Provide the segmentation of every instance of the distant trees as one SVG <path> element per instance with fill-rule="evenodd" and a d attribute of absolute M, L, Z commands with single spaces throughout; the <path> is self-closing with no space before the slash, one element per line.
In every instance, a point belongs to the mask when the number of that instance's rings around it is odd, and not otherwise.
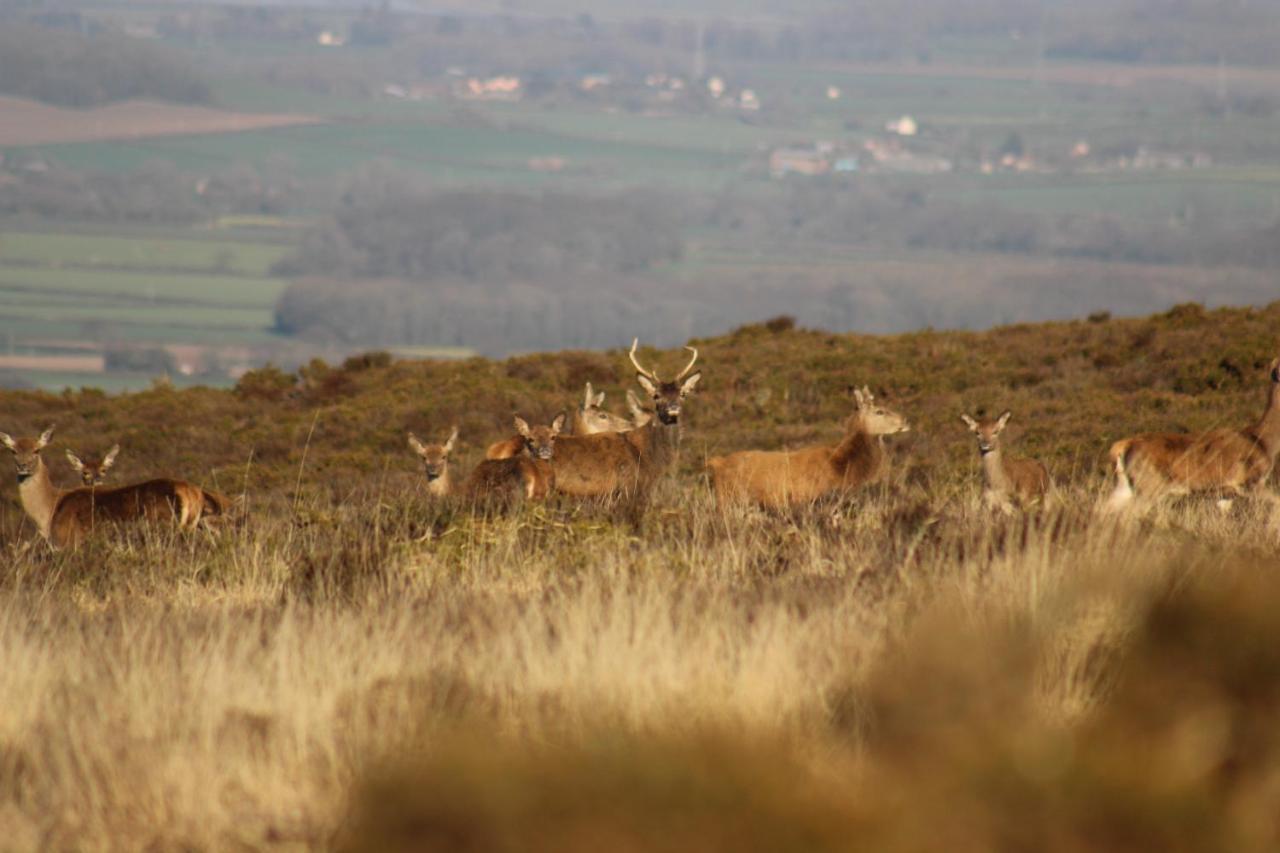
<path fill-rule="evenodd" d="M 136 39 L 109 34 L 86 35 L 13 21 L 4 21 L 0 28 L 0 93 L 24 97 L 65 106 L 82 107 L 131 98 L 145 98 L 188 103 L 208 102 L 212 96 L 207 81 L 184 60 L 163 47 Z"/>
<path fill-rule="evenodd" d="M 277 271 L 291 275 L 340 273 L 375 278 L 430 279 L 440 277 L 477 281 L 537 280 L 588 273 L 634 273 L 680 257 L 683 248 L 678 222 L 656 204 L 636 199 L 600 199 L 552 194 L 533 196 L 506 192 L 428 193 L 403 192 L 367 184 L 349 191 L 331 220 L 309 236 L 301 252 L 281 263 Z"/>
<path fill-rule="evenodd" d="M 200 221 L 223 213 L 280 214 L 299 206 L 303 191 L 284 166 L 260 171 L 240 164 L 202 176 L 191 175 L 164 161 L 156 161 L 136 170 L 121 173 L 76 171 L 54 164 L 44 171 L 18 170 L 12 179 L 0 184 L 0 213 L 43 216 L 53 219 L 176 223 Z"/>

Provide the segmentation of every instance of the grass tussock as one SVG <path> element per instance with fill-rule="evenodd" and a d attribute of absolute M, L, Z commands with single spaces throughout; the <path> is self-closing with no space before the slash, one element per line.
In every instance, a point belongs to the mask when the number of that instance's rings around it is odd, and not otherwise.
<path fill-rule="evenodd" d="M 680 467 L 644 507 L 555 502 L 484 510 L 424 495 L 398 427 L 471 418 L 446 408 L 485 372 L 497 397 L 509 393 L 501 366 L 468 362 L 439 392 L 441 411 L 392 407 L 370 428 L 374 401 L 399 400 L 438 369 L 367 359 L 336 369 L 345 379 L 278 389 L 281 397 L 157 391 L 122 398 L 14 396 L 15 408 L 33 423 L 53 414 L 130 427 L 145 442 L 147 417 L 182 413 L 157 461 L 135 454 L 137 468 L 198 457 L 228 491 L 245 492 L 246 522 L 212 533 L 146 528 L 94 537 L 78 552 L 51 552 L 12 506 L 0 506 L 0 696 L 0 831 L 11 849 L 126 849 L 823 850 L 981 849 L 1266 851 L 1280 845 L 1280 744 L 1273 722 L 1280 710 L 1280 553 L 1268 506 L 1240 500 L 1225 514 L 1210 501 L 1180 500 L 1119 520 L 1096 513 L 1102 475 L 1077 457 L 1076 412 L 1030 422 L 1020 450 L 1044 447 L 1061 485 L 1048 505 L 996 518 L 981 504 L 973 446 L 953 413 L 912 408 L 958 376 L 945 335 L 876 341 L 833 338 L 830 368 L 865 376 L 879 363 L 917 431 L 894 448 L 891 477 L 853 497 L 786 512 L 718 511 L 696 470 L 701 443 L 782 443 L 835 430 L 844 404 L 814 389 L 845 380 L 823 368 L 776 397 L 748 391 L 770 361 L 787 374 L 793 348 L 825 364 L 828 337 L 780 324 L 741 331 L 740 357 L 693 402 Z M 1181 398 L 1169 379 L 1155 383 L 1176 418 L 1246 422 L 1261 406 L 1254 389 L 1205 388 Z M 231 442 L 187 445 L 172 436 L 204 429 L 202 416 L 265 431 L 258 418 L 276 418 L 274 438 L 233 469 L 216 461 Z M 1065 324 L 1037 336 L 1128 336 L 1145 323 L 1158 342 L 1223 321 L 1223 315 L 1184 312 L 1164 319 Z M 607 358 L 519 361 L 521 382 L 605 369 Z M 1040 403 L 1053 408 L 1088 366 L 1060 345 L 1051 355 L 1073 364 Z M 996 365 L 1032 358 L 1021 329 L 1009 329 L 1006 351 L 978 335 Z M 1126 407 L 1106 387 L 1075 402 L 1089 412 Z M 707 415 L 749 410 L 756 416 L 704 426 Z M 916 354 L 903 366 L 886 355 L 895 346 Z M 982 387 L 995 403 L 1022 391 Z M 1123 425 L 1151 416 L 1132 402 Z M 936 349 L 937 375 L 920 369 Z"/>

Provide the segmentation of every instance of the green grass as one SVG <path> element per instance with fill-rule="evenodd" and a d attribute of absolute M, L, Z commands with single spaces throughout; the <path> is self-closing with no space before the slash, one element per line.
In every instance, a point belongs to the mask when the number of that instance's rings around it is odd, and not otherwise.
<path fill-rule="evenodd" d="M 57 267 L 84 267 L 173 270 L 261 277 L 267 274 L 271 266 L 290 251 L 288 247 L 250 242 L 54 233 L 18 232 L 0 233 L 0 265 L 33 264 Z"/>
<path fill-rule="evenodd" d="M 189 273 L 155 273 L 125 270 L 65 269 L 8 266 L 0 268 L 0 291 L 39 292 L 53 294 L 81 294 L 100 298 L 109 296 L 154 303 L 178 301 L 210 306 L 241 306 L 261 309 L 273 306 L 285 283 L 281 280 L 271 278 Z"/>

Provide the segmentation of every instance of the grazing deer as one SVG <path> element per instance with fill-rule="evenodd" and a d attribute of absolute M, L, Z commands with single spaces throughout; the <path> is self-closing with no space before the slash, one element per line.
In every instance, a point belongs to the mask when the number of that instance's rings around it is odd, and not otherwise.
<path fill-rule="evenodd" d="M 695 347 L 686 347 L 692 354 L 690 361 L 672 381 L 663 381 L 651 370 L 645 368 L 636 360 L 637 338 L 631 348 L 629 356 L 637 371 L 637 381 L 651 395 L 650 418 L 644 425 L 625 432 L 612 432 L 562 437 L 557 445 L 554 465 L 557 491 L 577 496 L 609 496 L 644 493 L 666 469 L 672 458 L 679 435 L 678 426 L 683 402 L 700 381 L 701 371 L 692 371 L 699 355 Z"/>
<path fill-rule="evenodd" d="M 69 449 L 65 451 L 68 462 L 80 476 L 84 486 L 97 486 L 103 483 L 119 452 L 120 446 L 115 443 L 101 459 L 86 457 L 82 459 Z"/>
<path fill-rule="evenodd" d="M 1115 442 L 1108 452 L 1118 482 L 1105 508 L 1112 510 L 1123 509 L 1137 496 L 1143 498 L 1200 493 L 1217 493 L 1222 499 L 1254 493 L 1275 504 L 1279 500 L 1266 486 L 1280 450 L 1280 357 L 1270 364 L 1268 401 L 1261 418 L 1252 426 L 1242 429 L 1218 429 L 1197 434 L 1153 433 L 1140 434 Z M 1220 504 L 1224 509 L 1230 506 L 1229 499 Z"/>
<path fill-rule="evenodd" d="M 1004 456 L 999 443 L 999 436 L 1011 417 L 1011 411 L 1005 411 L 998 418 L 977 420 L 966 414 L 961 414 L 960 418 L 976 436 L 984 474 L 983 497 L 988 505 L 1006 512 L 1013 512 L 1013 501 L 1031 502 L 1044 497 L 1051 485 L 1051 478 L 1045 466 L 1037 460 Z"/>
<path fill-rule="evenodd" d="M 442 444 L 424 444 L 411 431 L 408 435 L 408 444 L 421 460 L 427 482 L 427 492 L 433 496 L 442 497 L 452 493 L 452 482 L 449 471 L 449 456 L 453 449 L 458 435 L 458 427 L 454 426 L 447 440 Z"/>
<path fill-rule="evenodd" d="M 718 503 L 722 506 L 737 502 L 750 501 L 772 509 L 807 504 L 829 494 L 850 491 L 879 479 L 887 468 L 887 456 L 883 446 L 883 436 L 908 431 L 909 427 L 903 416 L 875 403 L 873 394 L 865 387 L 861 390 L 854 389 L 855 409 L 846 421 L 844 438 L 838 444 L 811 447 L 792 451 L 743 451 L 710 459 L 707 464 Z"/>
<path fill-rule="evenodd" d="M 508 498 L 518 494 L 527 499 L 545 499 L 554 487 L 555 477 L 552 465 L 557 439 L 561 434 L 567 415 L 562 412 L 555 417 L 549 425 L 530 427 L 526 421 L 518 415 L 514 417 L 514 424 L 522 443 L 521 454 L 508 457 L 482 460 L 472 472 L 465 485 L 464 494 L 474 499 L 493 497 Z"/>
<path fill-rule="evenodd" d="M 602 409 L 605 396 L 604 392 L 594 392 L 591 383 L 587 382 L 585 386 L 584 400 L 575 411 L 573 422 L 573 435 L 585 435 L 606 432 L 620 432 L 632 429 L 635 425 L 633 421 Z"/>
<path fill-rule="evenodd" d="M 76 546 L 99 523 L 130 523 L 146 520 L 175 519 L 181 529 L 190 529 L 213 516 L 226 515 L 233 503 L 229 498 L 184 481 L 172 479 L 156 479 L 115 488 L 104 489 L 93 486 L 62 490 L 53 486 L 48 469 L 40 455 L 51 439 L 54 427 L 50 426 L 37 439 L 17 438 L 0 432 L 0 442 L 14 454 L 20 497 L 24 509 L 36 524 L 42 536 L 55 547 Z"/>

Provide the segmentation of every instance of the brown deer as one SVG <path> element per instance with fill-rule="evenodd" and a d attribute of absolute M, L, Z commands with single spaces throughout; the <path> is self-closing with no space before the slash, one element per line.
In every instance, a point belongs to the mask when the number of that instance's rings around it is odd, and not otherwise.
<path fill-rule="evenodd" d="M 854 389 L 855 410 L 845 422 L 843 439 L 838 444 L 818 446 L 791 451 L 743 451 L 710 459 L 707 464 L 718 503 L 722 506 L 743 502 L 753 502 L 768 508 L 781 508 L 806 504 L 830 494 L 850 491 L 880 479 L 887 469 L 887 456 L 883 446 L 882 436 L 909 431 L 909 426 L 903 416 L 875 403 L 873 394 L 865 387 L 861 390 Z"/>
<path fill-rule="evenodd" d="M 575 411 L 573 422 L 573 435 L 585 435 L 606 432 L 620 432 L 632 429 L 635 425 L 632 420 L 612 413 L 602 408 L 605 396 L 604 392 L 594 392 L 591 382 L 585 384 L 584 400 Z"/>
<path fill-rule="evenodd" d="M 462 492 L 471 499 L 496 498 L 509 498 L 519 495 L 527 499 L 545 499 L 554 487 L 555 477 L 552 464 L 557 440 L 560 436 L 567 416 L 562 412 L 555 417 L 549 425 L 530 427 L 526 421 L 518 415 L 514 417 L 514 424 L 522 443 L 521 454 L 503 458 L 482 460 L 471 473 Z"/>
<path fill-rule="evenodd" d="M 100 523 L 122 524 L 150 520 L 175 520 L 181 529 L 190 529 L 214 516 L 226 516 L 233 502 L 227 497 L 184 481 L 172 479 L 156 479 L 115 488 L 104 489 L 93 486 L 62 490 L 54 486 L 40 453 L 51 440 L 54 427 L 50 426 L 37 438 L 15 438 L 0 432 L 0 442 L 14 454 L 20 497 L 24 509 L 36 524 L 42 536 L 55 547 L 74 547 Z"/>
<path fill-rule="evenodd" d="M 699 382 L 702 371 L 692 371 L 699 355 L 695 347 L 686 347 L 692 354 L 690 361 L 672 381 L 661 380 L 654 371 L 644 368 L 637 359 L 638 338 L 631 347 L 629 356 L 637 371 L 637 380 L 650 396 L 650 420 L 642 426 L 623 432 L 611 432 L 562 437 L 558 443 L 554 463 L 557 491 L 576 496 L 610 496 L 643 494 L 667 468 L 674 455 L 682 404 Z"/>
<path fill-rule="evenodd" d="M 595 393 L 589 381 L 585 386 L 584 399 L 575 412 L 573 422 L 573 435 L 581 436 L 609 432 L 624 432 L 648 422 L 648 415 L 641 418 L 635 415 L 639 404 L 631 391 L 627 392 L 629 406 L 632 406 L 633 418 L 629 420 L 602 409 L 604 392 Z M 525 449 L 525 438 L 518 433 L 487 446 L 485 454 L 486 460 L 498 460 L 516 457 Z"/>
<path fill-rule="evenodd" d="M 408 444 L 421 460 L 427 482 L 427 493 L 437 497 L 444 497 L 452 492 L 452 483 L 449 470 L 449 456 L 453 449 L 459 432 L 458 427 L 454 426 L 447 440 L 441 444 L 425 444 L 412 433 L 408 433 Z"/>
<path fill-rule="evenodd" d="M 113 465 L 120 449 L 120 445 L 114 444 L 101 459 L 88 456 L 82 459 L 69 449 L 65 451 L 68 462 L 79 475 L 84 486 L 97 486 L 103 484 L 109 470 Z"/>
<path fill-rule="evenodd" d="M 1242 429 L 1218 429 L 1197 434 L 1153 433 L 1140 434 L 1114 442 L 1109 451 L 1109 458 L 1116 475 L 1116 486 L 1106 505 L 1109 510 L 1123 509 L 1136 497 L 1147 499 L 1165 495 L 1216 494 L 1225 500 L 1219 506 L 1229 508 L 1231 497 L 1252 493 L 1276 504 L 1279 499 L 1268 489 L 1267 483 L 1280 451 L 1280 357 L 1270 364 L 1268 400 L 1261 418 L 1252 426 Z"/>
<path fill-rule="evenodd" d="M 1045 466 L 1035 459 L 1004 456 L 998 439 L 1013 414 L 1006 410 L 997 418 L 984 418 L 978 421 L 967 414 L 961 414 L 960 418 L 976 436 L 984 474 L 983 498 L 987 505 L 1008 513 L 1013 511 L 1015 502 L 1027 503 L 1044 498 L 1051 486 L 1051 478 Z"/>

